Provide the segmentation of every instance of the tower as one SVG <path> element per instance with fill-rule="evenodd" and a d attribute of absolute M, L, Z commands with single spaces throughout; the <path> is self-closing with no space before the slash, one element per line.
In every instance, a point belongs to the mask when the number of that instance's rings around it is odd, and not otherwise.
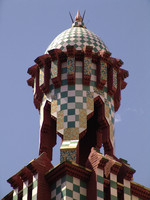
<path fill-rule="evenodd" d="M 120 105 L 121 95 L 121 90 L 127 86 L 124 80 L 128 75 L 127 71 L 121 68 L 123 62 L 119 59 L 111 57 L 111 54 L 101 39 L 85 27 L 82 18 L 78 12 L 74 22 L 71 28 L 58 35 L 50 45 L 44 55 L 40 56 L 35 59 L 36 64 L 27 70 L 31 77 L 27 83 L 34 88 L 34 101 L 35 107 L 40 111 L 40 145 L 39 152 L 40 156 L 32 161 L 25 167 L 12 177 L 8 181 L 15 190 L 3 199 L 46 199 L 105 199 L 122 199 L 126 200 L 131 199 L 141 199 L 145 200 L 150 198 L 150 190 L 131 181 L 135 171 L 125 160 L 116 158 L 114 151 L 114 114 L 118 109 Z M 60 151 L 60 164 L 54 168 L 51 163 L 53 147 L 56 145 L 56 134 L 60 136 L 62 140 Z M 104 156 L 101 152 L 102 145 L 104 149 Z"/>

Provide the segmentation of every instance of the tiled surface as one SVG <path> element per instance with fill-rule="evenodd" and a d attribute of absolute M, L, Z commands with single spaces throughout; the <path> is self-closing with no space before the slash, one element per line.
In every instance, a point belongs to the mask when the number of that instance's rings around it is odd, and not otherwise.
<path fill-rule="evenodd" d="M 61 149 L 72 149 L 77 147 L 78 141 L 79 140 L 71 140 L 65 141 L 65 140 L 62 142 Z"/>
<path fill-rule="evenodd" d="M 127 200 L 131 200 L 131 194 L 130 181 L 124 179 L 123 183 L 124 181 L 124 199 Z"/>
<path fill-rule="evenodd" d="M 72 27 L 85 27 L 83 22 L 75 21 L 72 25 Z"/>
<path fill-rule="evenodd" d="M 16 188 L 13 192 L 13 200 L 17 200 L 18 198 L 18 188 Z"/>
<path fill-rule="evenodd" d="M 113 85 L 117 90 L 117 71 L 113 69 Z"/>
<path fill-rule="evenodd" d="M 110 126 L 110 133 L 112 145 L 114 141 L 114 99 L 107 94 L 107 83 L 104 87 L 102 91 L 96 87 L 96 65 L 92 63 L 86 73 L 91 73 L 91 78 L 90 85 L 86 86 L 82 84 L 82 62 L 78 61 L 77 60 L 74 64 L 74 60 L 62 64 L 61 69 L 61 84 L 60 88 L 54 88 L 51 79 L 50 82 L 50 92 L 46 95 L 46 99 L 51 102 L 51 115 L 56 118 L 57 122 L 57 131 L 65 137 L 63 139 L 67 141 L 72 140 L 79 140 L 79 134 L 86 130 L 87 126 L 87 116 L 94 111 L 94 99 L 100 96 L 105 105 L 105 116 Z M 68 85 L 67 74 L 75 73 L 75 85 Z M 104 66 L 103 71 L 106 71 Z M 72 66 L 75 65 L 75 68 Z M 106 78 L 104 75 L 104 79 Z"/>
<path fill-rule="evenodd" d="M 74 74 L 75 70 L 75 58 L 73 57 L 68 57 L 67 60 L 67 74 Z"/>
<path fill-rule="evenodd" d="M 28 200 L 28 180 L 24 182 L 23 185 L 23 193 L 22 200 Z"/>
<path fill-rule="evenodd" d="M 60 162 L 62 162 L 68 160 L 72 162 L 76 162 L 76 157 L 77 151 L 74 147 L 74 149 L 64 149 L 66 150 L 62 149 L 60 151 Z"/>
<path fill-rule="evenodd" d="M 103 61 L 100 62 L 101 68 L 101 77 L 100 78 L 104 80 L 107 80 L 107 64 Z"/>
<path fill-rule="evenodd" d="M 87 57 L 85 57 L 84 60 L 84 74 L 87 75 L 91 75 L 91 69 L 92 65 L 91 67 L 92 63 L 92 59 Z"/>
<path fill-rule="evenodd" d="M 118 199 L 117 196 L 117 175 L 110 173 L 110 192 L 111 200 L 117 200 Z"/>
<path fill-rule="evenodd" d="M 60 150 L 60 161 L 62 162 L 66 160 L 67 160 L 71 161 L 76 162 L 76 158 L 77 150 L 76 150 L 78 143 L 79 140 L 64 140 L 62 143 Z"/>
<path fill-rule="evenodd" d="M 57 77 L 58 71 L 57 60 L 53 61 L 51 63 L 51 78 L 53 78 Z"/>
<path fill-rule="evenodd" d="M 38 185 L 38 174 L 36 174 L 33 176 L 33 180 L 32 193 L 32 200 L 37 200 L 37 193 L 38 189 L 37 191 Z"/>
<path fill-rule="evenodd" d="M 98 52 L 103 49 L 106 50 L 108 50 L 106 46 L 102 40 L 95 34 L 87 29 L 82 27 L 71 27 L 60 34 L 55 38 L 49 46 L 46 51 L 46 53 L 50 50 L 57 48 L 63 50 L 61 51 L 66 51 L 66 47 L 67 45 L 76 46 L 74 47 L 78 50 L 83 50 L 81 49 L 85 46 L 92 46 L 93 48 L 93 52 Z"/>
<path fill-rule="evenodd" d="M 64 138 L 62 139 L 67 140 L 78 140 L 79 138 L 79 128 L 66 128 L 64 131 Z"/>
<path fill-rule="evenodd" d="M 98 168 L 97 171 L 97 200 L 103 200 L 104 198 L 104 176 L 103 178 L 104 174 L 103 170 Z"/>
<path fill-rule="evenodd" d="M 82 85 L 82 66 L 81 62 L 77 62 L 76 64 L 75 81 L 75 85 L 68 85 L 67 80 L 67 66 L 65 65 L 62 66 L 62 72 L 61 70 L 62 76 L 61 86 L 60 88 L 54 89 L 53 85 L 50 86 L 51 90 L 49 99 L 51 102 L 51 113 L 54 117 L 58 118 L 59 112 L 63 110 L 64 116 L 64 126 L 63 130 L 61 130 L 58 125 L 58 127 L 57 131 L 64 135 L 64 132 L 69 133 L 73 132 L 70 130 L 69 132 L 68 128 L 79 128 L 79 133 L 84 130 L 86 129 L 86 123 L 87 119 L 85 116 L 89 114 L 94 111 L 94 98 L 98 96 L 100 96 L 102 100 L 106 103 L 105 114 L 107 118 L 109 123 L 112 122 L 113 125 L 114 121 L 114 105 L 113 100 L 107 93 L 107 89 L 108 88 L 104 87 L 103 91 L 96 88 L 96 67 L 93 63 L 91 69 L 92 76 L 91 79 L 90 86 L 86 86 Z M 61 115 L 62 118 L 59 118 L 58 123 L 62 122 L 62 121 L 63 115 Z M 84 111 L 84 115 L 83 117 L 83 113 Z M 71 138 L 74 139 L 76 138 Z"/>
<path fill-rule="evenodd" d="M 54 200 L 65 200 L 63 199 L 70 200 L 74 200 L 72 199 L 79 200 L 86 200 L 86 183 L 74 177 L 67 175 L 66 175 L 60 179 L 55 183 L 52 185 L 51 190 L 51 199 Z"/>

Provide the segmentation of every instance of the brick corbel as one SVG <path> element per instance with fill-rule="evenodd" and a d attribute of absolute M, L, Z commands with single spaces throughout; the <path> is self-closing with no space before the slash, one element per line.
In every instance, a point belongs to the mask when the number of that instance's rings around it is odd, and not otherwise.
<path fill-rule="evenodd" d="M 107 61 L 105 60 L 109 60 L 108 59 L 111 55 L 111 53 L 110 52 L 103 49 L 99 52 L 99 54 L 103 59 L 103 60 Z"/>
<path fill-rule="evenodd" d="M 31 74 L 31 78 L 27 80 L 28 85 L 32 87 L 33 89 L 34 85 L 34 79 L 36 75 L 36 71 L 38 66 L 36 65 L 34 65 L 30 67 L 27 72 L 30 76 Z"/>
<path fill-rule="evenodd" d="M 124 178 L 125 179 L 129 181 L 131 181 L 133 179 L 133 175 L 136 171 L 127 164 L 123 162 L 125 161 L 122 161 L 122 159 L 117 160 L 122 163 L 122 167 L 121 165 L 118 175 L 119 179 L 119 182 L 122 182 Z"/>
<path fill-rule="evenodd" d="M 19 170 L 21 171 L 17 174 L 20 176 L 23 181 L 24 182 L 28 180 L 30 185 L 31 181 L 32 183 L 32 178 L 33 176 L 30 170 L 25 166 L 22 170 Z"/>
<path fill-rule="evenodd" d="M 46 153 L 45 152 L 43 153 L 37 158 L 31 161 L 26 167 L 30 170 L 33 175 L 34 175 L 38 173 L 45 173 L 52 168 L 53 168 L 53 166 L 48 158 Z"/>
<path fill-rule="evenodd" d="M 67 174 L 71 176 L 75 177 L 82 180 L 86 182 L 88 182 L 89 179 L 92 171 L 89 169 L 83 167 L 75 163 L 68 161 L 64 161 L 66 162 L 61 163 L 57 166 L 46 173 L 45 176 L 46 179 L 49 184 L 50 185 Z"/>
<path fill-rule="evenodd" d="M 34 87 L 34 78 L 32 76 L 31 78 L 27 80 L 28 85 L 32 87 L 33 89 Z"/>
<path fill-rule="evenodd" d="M 17 174 L 15 174 L 15 175 L 8 179 L 7 182 L 10 183 L 11 187 L 13 187 L 13 189 L 14 189 L 18 188 L 19 192 L 21 189 L 22 191 L 23 183 L 19 175 Z"/>
<path fill-rule="evenodd" d="M 44 200 L 51 199 L 51 191 L 48 184 L 47 183 L 44 175 L 45 175 L 46 172 L 53 168 L 53 166 L 49 160 L 46 153 L 41 154 L 37 159 L 35 159 L 28 164 L 27 167 L 32 173 L 33 175 L 38 174 L 38 180 L 37 189 L 38 191 L 37 196 L 37 200 L 42 200 L 40 199 Z"/>
<path fill-rule="evenodd" d="M 119 173 L 120 168 L 122 165 L 122 164 L 118 162 L 114 162 L 116 163 L 111 167 L 111 172 L 116 175 Z"/>

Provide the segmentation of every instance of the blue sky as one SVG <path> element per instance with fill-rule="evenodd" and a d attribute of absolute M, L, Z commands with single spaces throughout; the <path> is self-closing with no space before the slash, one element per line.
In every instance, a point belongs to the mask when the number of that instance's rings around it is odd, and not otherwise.
<path fill-rule="evenodd" d="M 39 125 L 39 115 L 33 104 L 33 98 L 32 89 L 28 87 L 26 81 L 29 77 L 27 73 L 27 69 L 34 64 L 34 59 L 43 54 L 48 46 L 57 35 L 66 29 L 71 27 L 71 21 L 68 13 L 71 12 L 74 17 L 78 8 L 82 15 L 86 8 L 86 13 L 84 21 L 87 28 L 98 35 L 103 40 L 114 57 L 122 59 L 124 62 L 123 68 L 129 71 L 129 76 L 126 80 L 128 84 L 126 88 L 122 93 L 121 107 L 116 114 L 115 134 L 116 154 L 117 157 L 126 159 L 136 171 L 134 177 L 134 181 L 144 185 L 150 187 L 150 112 L 150 91 L 149 87 L 150 67 L 149 61 L 150 53 L 150 0 L 94 0 L 90 1 L 84 0 L 78 0 L 74 1 L 70 0 L 53 1 L 47 0 L 0 0 L 0 62 L 1 68 L 0 89 L 1 93 L 0 104 L 1 115 L 0 116 L 0 132 L 1 136 L 0 145 L 1 158 L 0 173 L 0 199 L 12 189 L 6 181 L 6 180 L 17 172 L 26 165 L 34 158 L 38 157 Z M 54 164 L 59 163 L 59 158 L 57 154 L 60 144 L 55 148 L 54 159 Z"/>

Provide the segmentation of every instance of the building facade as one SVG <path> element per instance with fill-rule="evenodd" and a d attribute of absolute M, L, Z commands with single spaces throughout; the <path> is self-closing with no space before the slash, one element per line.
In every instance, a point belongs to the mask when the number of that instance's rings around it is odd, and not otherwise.
<path fill-rule="evenodd" d="M 67 29 L 56 37 L 49 46 L 44 55 L 40 56 L 35 59 L 36 64 L 27 70 L 31 77 L 27 82 L 29 86 L 33 87 L 34 91 L 34 103 L 40 114 L 40 138 L 39 157 L 31 162 L 8 180 L 13 188 L 12 192 L 5 196 L 2 200 L 51 200 L 73 200 L 118 200 L 146 200 L 150 199 L 150 189 L 133 182 L 133 175 L 135 171 L 128 163 L 127 161 L 116 157 L 114 151 L 114 118 L 115 112 L 119 109 L 121 98 L 121 90 L 125 88 L 127 84 L 125 80 L 128 76 L 128 71 L 121 68 L 123 63 L 121 59 L 113 58 L 105 44 L 97 35 L 87 29 L 83 23 L 83 19 L 78 11 L 71 28 Z M 56 134 L 61 137 L 60 158 L 60 162 L 57 166 L 53 166 L 51 162 L 53 158 L 53 148 L 56 144 Z M 102 147 L 105 151 L 102 155 Z"/>

